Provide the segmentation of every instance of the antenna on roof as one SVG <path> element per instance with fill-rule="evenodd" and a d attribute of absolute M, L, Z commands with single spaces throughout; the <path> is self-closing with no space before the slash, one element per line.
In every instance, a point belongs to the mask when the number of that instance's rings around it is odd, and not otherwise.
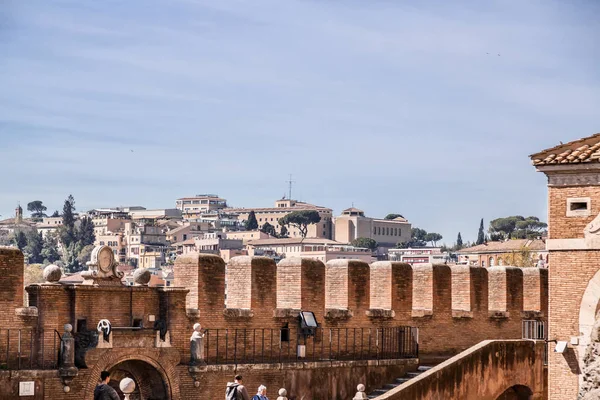
<path fill-rule="evenodd" d="M 292 180 L 292 174 L 289 174 L 289 179 L 290 180 L 286 181 L 289 185 L 288 201 L 292 199 L 292 185 L 296 182 Z"/>

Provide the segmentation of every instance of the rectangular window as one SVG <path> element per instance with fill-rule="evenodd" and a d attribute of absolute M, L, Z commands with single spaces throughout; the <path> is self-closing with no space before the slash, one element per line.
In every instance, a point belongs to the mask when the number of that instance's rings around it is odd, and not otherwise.
<path fill-rule="evenodd" d="M 589 197 L 585 198 L 567 198 L 567 204 L 566 217 L 585 217 L 591 215 L 591 201 Z"/>

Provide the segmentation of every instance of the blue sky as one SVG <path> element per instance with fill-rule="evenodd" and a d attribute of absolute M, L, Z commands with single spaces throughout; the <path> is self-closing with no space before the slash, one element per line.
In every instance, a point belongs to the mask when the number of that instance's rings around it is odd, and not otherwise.
<path fill-rule="evenodd" d="M 600 131 L 597 116 L 600 104 L 598 3 L 590 1 L 390 1 L 172 0 L 34 1 L 5 0 L 0 10 L 0 165 L 2 169 L 1 216 L 12 215 L 15 205 L 40 198 L 51 210 L 60 208 L 65 197 L 72 192 L 79 210 L 116 205 L 143 205 L 147 207 L 173 207 L 176 198 L 197 193 L 218 193 L 235 206 L 267 206 L 285 193 L 288 174 L 294 174 L 296 198 L 333 208 L 336 214 L 353 203 L 371 216 L 382 217 L 391 211 L 401 213 L 417 226 L 444 234 L 444 242 L 451 244 L 460 230 L 464 239 L 474 240 L 480 220 L 515 214 L 546 216 L 545 177 L 533 169 L 527 156 L 533 152 Z"/>

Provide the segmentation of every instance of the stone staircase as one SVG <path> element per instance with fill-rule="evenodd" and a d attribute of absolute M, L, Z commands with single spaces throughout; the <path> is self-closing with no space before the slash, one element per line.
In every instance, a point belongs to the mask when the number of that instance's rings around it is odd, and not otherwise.
<path fill-rule="evenodd" d="M 403 377 L 396 378 L 394 382 L 386 384 L 381 388 L 375 390 L 368 394 L 368 399 L 373 399 L 406 382 L 420 375 L 426 371 L 432 368 L 432 366 L 419 366 L 416 372 L 410 372 L 406 373 Z"/>

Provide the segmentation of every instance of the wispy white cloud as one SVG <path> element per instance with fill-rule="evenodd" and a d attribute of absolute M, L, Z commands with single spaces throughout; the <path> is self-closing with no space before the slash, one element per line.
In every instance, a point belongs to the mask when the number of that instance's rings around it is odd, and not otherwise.
<path fill-rule="evenodd" d="M 150 206 L 171 206 L 175 197 L 201 191 L 217 191 L 238 205 L 262 205 L 281 195 L 287 172 L 296 174 L 299 196 L 340 210 L 353 201 L 375 216 L 398 210 L 426 229 L 438 229 L 451 241 L 460 229 L 467 238 L 475 234 L 479 217 L 492 218 L 506 213 L 545 214 L 544 180 L 528 166 L 527 154 L 540 148 L 596 132 L 596 111 L 600 103 L 594 5 L 535 0 L 524 2 L 456 2 L 406 3 L 390 1 L 274 1 L 151 0 L 147 1 L 112 1 L 12 2 L 0 35 L 0 153 L 5 165 L 21 165 L 5 179 L 15 190 L 0 195 L 0 215 L 11 211 L 16 201 L 40 197 L 56 209 L 65 195 L 73 191 L 80 205 L 96 206 L 130 202 Z"/>

